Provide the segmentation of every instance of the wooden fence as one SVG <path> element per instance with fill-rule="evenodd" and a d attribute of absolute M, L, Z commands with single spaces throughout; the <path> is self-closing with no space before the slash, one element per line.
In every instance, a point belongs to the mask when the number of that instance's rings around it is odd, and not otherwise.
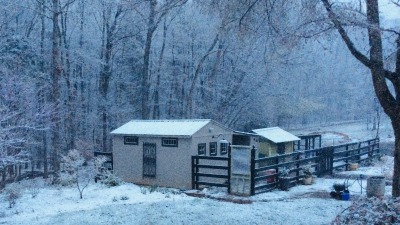
<path fill-rule="evenodd" d="M 192 156 L 192 189 L 198 189 L 202 186 L 207 186 L 226 187 L 229 193 L 231 192 L 230 185 L 230 180 L 231 158 L 230 149 L 228 149 L 228 157 L 199 156 Z"/>
<path fill-rule="evenodd" d="M 354 162 L 360 163 L 364 161 L 369 160 L 373 157 L 379 154 L 379 139 L 377 138 L 361 142 L 344 144 L 343 145 L 333 146 L 303 151 L 298 151 L 293 153 L 264 158 L 260 158 L 256 159 L 255 154 L 255 149 L 253 149 L 251 154 L 250 193 L 252 195 L 269 191 L 278 187 L 279 183 L 279 174 L 280 170 L 285 169 L 289 171 L 290 183 L 293 185 L 305 178 L 302 172 L 305 167 L 312 167 L 315 175 L 320 176 L 328 174 L 332 174 L 335 169 L 348 169 L 349 165 Z"/>
<path fill-rule="evenodd" d="M 337 169 L 348 169 L 349 165 L 354 162 L 360 163 L 370 159 L 379 153 L 379 138 L 365 141 L 321 148 L 301 151 L 296 151 L 292 153 L 263 158 L 256 158 L 256 148 L 251 149 L 249 175 L 249 177 L 243 180 L 248 182 L 249 194 L 252 195 L 269 191 L 279 187 L 279 177 L 280 171 L 284 169 L 289 172 L 290 184 L 294 185 L 300 182 L 304 177 L 303 170 L 307 167 L 314 171 L 314 175 L 321 176 L 331 174 Z M 199 156 L 192 156 L 192 188 L 197 189 L 208 186 L 225 187 L 228 189 L 228 193 L 231 193 L 233 183 L 231 171 L 232 171 L 232 161 L 231 148 L 229 148 L 227 157 Z"/>

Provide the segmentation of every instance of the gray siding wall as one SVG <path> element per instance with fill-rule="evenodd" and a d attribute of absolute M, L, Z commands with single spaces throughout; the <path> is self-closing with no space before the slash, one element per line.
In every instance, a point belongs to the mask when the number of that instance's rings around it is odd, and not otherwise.
<path fill-rule="evenodd" d="M 147 185 L 153 185 L 171 187 L 187 189 L 187 188 L 191 188 L 191 163 L 190 158 L 191 138 L 178 138 L 178 147 L 163 147 L 161 141 L 161 137 L 145 137 L 139 136 L 139 145 L 124 145 L 124 135 L 115 135 L 113 138 L 113 150 L 114 170 L 117 176 L 121 177 L 124 181 Z M 156 178 L 143 178 L 143 142 L 156 143 Z"/>
<path fill-rule="evenodd" d="M 211 122 L 205 126 L 197 132 L 192 136 L 192 147 L 193 153 L 192 151 L 193 156 L 198 154 L 198 144 L 202 143 L 206 143 L 206 156 L 210 156 L 210 145 L 209 143 L 213 142 L 217 142 L 217 156 L 221 156 L 220 153 L 220 145 L 219 141 L 223 139 L 227 140 L 230 144 L 232 141 L 232 136 L 233 132 L 218 125 L 218 124 Z M 224 156 L 228 156 L 226 155 L 221 155 Z"/>

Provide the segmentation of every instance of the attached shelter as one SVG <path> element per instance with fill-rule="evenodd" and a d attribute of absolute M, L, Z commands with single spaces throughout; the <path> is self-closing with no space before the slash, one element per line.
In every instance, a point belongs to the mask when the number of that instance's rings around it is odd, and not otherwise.
<path fill-rule="evenodd" d="M 251 130 L 260 137 L 259 142 L 259 153 L 261 157 L 269 157 L 274 156 L 279 154 L 283 154 L 292 153 L 294 148 L 294 142 L 301 140 L 298 137 L 278 127 L 269 127 L 271 128 L 266 128 Z"/>

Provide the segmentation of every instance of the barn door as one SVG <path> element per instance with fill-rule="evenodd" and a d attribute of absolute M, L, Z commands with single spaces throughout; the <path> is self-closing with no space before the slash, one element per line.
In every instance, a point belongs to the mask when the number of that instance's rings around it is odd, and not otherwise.
<path fill-rule="evenodd" d="M 156 144 L 154 143 L 143 143 L 143 177 L 147 177 L 154 178 L 156 177 Z"/>

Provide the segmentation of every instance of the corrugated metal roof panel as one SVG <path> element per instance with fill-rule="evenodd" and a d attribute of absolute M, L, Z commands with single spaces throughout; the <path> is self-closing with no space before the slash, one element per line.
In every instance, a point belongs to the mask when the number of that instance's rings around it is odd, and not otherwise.
<path fill-rule="evenodd" d="M 278 127 L 271 127 L 269 128 L 257 129 L 253 130 L 253 132 L 275 143 L 280 143 L 285 142 L 296 141 L 300 140 L 298 137 Z"/>

